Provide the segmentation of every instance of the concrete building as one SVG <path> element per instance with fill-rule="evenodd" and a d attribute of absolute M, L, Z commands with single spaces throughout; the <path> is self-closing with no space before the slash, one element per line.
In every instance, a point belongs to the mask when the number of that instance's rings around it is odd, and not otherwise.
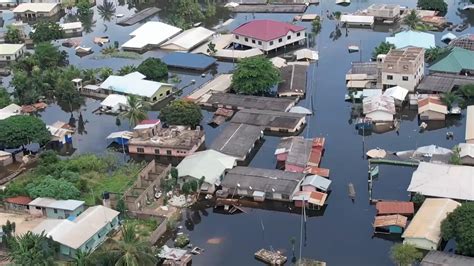
<path fill-rule="evenodd" d="M 0 8 L 6 8 L 6 9 L 10 8 L 15 7 L 20 4 L 24 3 L 28 3 L 30 1 L 26 0 L 0 0 Z"/>
<path fill-rule="evenodd" d="M 372 16 L 373 16 L 375 20 L 385 21 L 389 21 L 394 22 L 398 20 L 400 16 L 400 5 L 390 4 L 371 4 L 367 9 L 367 15 Z"/>
<path fill-rule="evenodd" d="M 9 44 L 3 43 L 5 44 L 0 44 L 0 63 L 6 63 L 10 62 L 15 61 L 22 57 L 26 51 L 26 48 L 25 44 Z"/>
<path fill-rule="evenodd" d="M 472 257 L 458 255 L 456 254 L 439 251 L 430 251 L 423 259 L 420 264 L 420 266 L 447 266 L 451 265 L 460 266 L 470 266 L 474 265 L 474 258 Z"/>
<path fill-rule="evenodd" d="M 418 113 L 420 120 L 445 120 L 448 113 L 448 109 L 447 107 L 441 100 L 438 96 L 429 96 L 427 97 L 419 100 L 418 103 Z"/>
<path fill-rule="evenodd" d="M 33 200 L 29 197 L 25 196 L 17 196 L 15 197 L 6 198 L 5 197 L 4 202 L 5 209 L 16 212 L 29 212 L 29 203 Z"/>
<path fill-rule="evenodd" d="M 460 152 L 461 162 L 463 165 L 469 165 L 474 166 L 474 144 L 465 143 L 461 143 L 457 146 L 460 148 Z"/>
<path fill-rule="evenodd" d="M 391 49 L 387 55 L 378 55 L 377 60 L 378 64 L 381 69 L 381 75 L 382 87 L 385 89 L 395 86 L 400 86 L 414 93 L 416 87 L 420 82 L 424 75 L 424 65 L 425 67 L 424 56 L 425 52 L 423 48 L 415 48 L 411 47 L 403 50 L 397 49 Z"/>
<path fill-rule="evenodd" d="M 77 216 L 84 211 L 84 201 L 72 200 L 57 200 L 50 198 L 36 198 L 28 204 L 29 206 L 30 214 L 34 216 L 44 216 L 49 218 L 62 219 L 66 219 L 71 216 Z"/>
<path fill-rule="evenodd" d="M 282 138 L 274 154 L 275 154 L 278 163 L 284 164 L 284 170 L 286 171 L 303 173 L 307 167 L 319 167 L 319 166 L 324 148 L 325 139 L 323 138 L 306 139 L 300 136 L 290 137 Z"/>
<path fill-rule="evenodd" d="M 48 18 L 56 15 L 60 12 L 61 8 L 60 4 L 56 3 L 24 3 L 17 6 L 13 11 L 14 15 L 22 19 L 31 20 L 35 20 L 38 18 Z"/>
<path fill-rule="evenodd" d="M 278 21 L 270 20 L 252 20 L 241 25 L 232 32 L 234 36 L 233 42 L 246 47 L 258 48 L 266 52 L 273 50 L 292 44 L 298 43 L 306 39 L 305 28 L 303 27 Z"/>
<path fill-rule="evenodd" d="M 82 35 L 83 27 L 81 22 L 68 22 L 70 23 L 65 23 L 59 24 L 62 29 L 64 32 L 65 36 L 69 37 L 74 36 L 80 36 Z"/>
<path fill-rule="evenodd" d="M 392 97 L 380 95 L 381 96 L 376 96 L 368 97 L 363 99 L 363 112 L 366 117 L 371 119 L 374 123 L 381 122 L 392 122 L 394 119 L 394 115 L 396 114 L 395 103 L 394 99 Z"/>
<path fill-rule="evenodd" d="M 195 27 L 197 28 L 192 28 L 184 31 L 175 37 L 166 42 L 159 47 L 164 50 L 183 51 L 189 51 L 197 47 L 203 43 L 209 40 L 216 32 L 210 30 L 203 27 Z"/>

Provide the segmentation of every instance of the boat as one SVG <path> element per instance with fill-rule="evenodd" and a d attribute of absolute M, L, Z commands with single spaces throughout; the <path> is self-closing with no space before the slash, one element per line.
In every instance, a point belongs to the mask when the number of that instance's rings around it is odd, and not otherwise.
<path fill-rule="evenodd" d="M 124 14 L 119 13 L 115 15 L 117 18 L 125 17 L 124 16 Z"/>
<path fill-rule="evenodd" d="M 334 2 L 338 5 L 346 6 L 350 5 L 351 1 L 349 0 L 337 0 Z"/>
<path fill-rule="evenodd" d="M 349 45 L 348 48 L 349 53 L 359 52 L 360 49 L 359 46 L 355 45 Z"/>
<path fill-rule="evenodd" d="M 348 194 L 351 199 L 355 199 L 356 195 L 355 187 L 354 187 L 353 183 L 349 183 L 348 186 Z"/>

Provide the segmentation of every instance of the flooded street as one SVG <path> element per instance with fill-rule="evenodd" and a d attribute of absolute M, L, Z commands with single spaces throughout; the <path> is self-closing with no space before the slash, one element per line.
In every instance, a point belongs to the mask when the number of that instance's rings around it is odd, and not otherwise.
<path fill-rule="evenodd" d="M 373 237 L 372 224 L 376 208 L 369 204 L 367 175 L 368 163 L 364 157 L 366 151 L 378 147 L 391 151 L 408 150 L 421 146 L 433 144 L 443 147 L 450 148 L 464 140 L 465 124 L 464 112 L 460 119 L 443 128 L 419 133 L 416 110 L 404 110 L 399 132 L 392 131 L 381 134 L 373 134 L 364 138 L 355 130 L 351 117 L 351 103 L 343 101 L 347 91 L 344 78 L 353 61 L 359 61 L 359 53 L 348 54 L 347 46 L 351 44 L 361 45 L 362 61 L 369 61 L 373 48 L 388 37 L 390 32 L 350 28 L 346 36 L 345 29 L 341 29 L 342 35 L 336 39 L 330 37 L 337 23 L 323 16 L 322 29 L 316 39 L 314 48 L 319 51 L 319 62 L 310 68 L 311 73 L 306 99 L 297 104 L 311 109 L 312 98 L 315 113 L 301 135 L 307 137 L 326 137 L 325 152 L 320 166 L 331 170 L 332 190 L 327 201 L 328 205 L 322 216 L 308 218 L 303 241 L 302 256 L 327 262 L 330 265 L 393 265 L 388 254 L 393 241 Z M 205 249 L 203 255 L 193 256 L 193 265 L 262 265 L 254 259 L 254 252 L 261 248 L 280 250 L 291 260 L 291 238 L 296 238 L 296 252 L 298 257 L 301 215 L 266 210 L 248 209 L 248 213 L 229 215 L 219 214 L 210 208 L 198 212 L 190 213 L 184 231 L 189 234 L 192 244 Z M 81 58 L 75 55 L 73 48 L 60 48 L 68 51 L 70 63 L 81 68 L 111 67 L 116 70 L 125 65 L 138 64 L 149 56 L 162 57 L 165 53 L 161 51 L 151 51 L 143 54 L 140 60 L 112 58 L 99 60 L 100 47 L 93 43 L 93 38 L 99 36 L 110 36 L 112 45 L 115 40 L 122 44 L 129 39 L 128 34 L 139 26 L 122 27 L 115 24 L 116 17 L 105 23 L 94 6 L 95 25 L 90 33 L 84 33 L 82 44 L 93 48 L 94 54 Z M 102 153 L 110 143 L 105 138 L 110 132 L 129 129 L 128 122 L 124 120 L 118 125 L 114 116 L 92 114 L 92 110 L 98 109 L 100 101 L 88 98 L 80 111 L 72 114 L 77 120 L 82 113 L 84 124 L 84 132 L 73 137 L 74 154 L 91 153 Z M 414 168 L 394 166 L 381 166 L 379 179 L 374 181 L 373 198 L 409 200 L 407 189 Z M 328 1 L 322 0 L 320 5 L 309 7 L 306 13 L 325 14 L 326 10 L 348 12 L 366 8 L 371 4 L 385 2 L 415 7 L 417 0 L 353 0 L 349 7 L 335 6 L 333 0 Z M 201 77 L 201 73 L 171 72 L 181 77 L 180 88 L 197 81 L 183 91 L 184 96 L 217 74 L 232 71 L 233 62 L 218 62 L 216 69 L 207 71 L 205 77 Z M 273 169 L 277 165 L 274 153 L 280 137 L 264 136 L 265 141 L 251 162 L 250 166 Z M 243 22 L 257 18 L 266 18 L 290 22 L 295 14 L 233 14 L 235 21 L 228 26 L 228 30 L 232 30 Z M 59 106 L 53 104 L 40 114 L 45 123 L 52 123 L 58 120 L 69 121 L 71 114 L 63 111 Z M 208 145 L 226 125 L 214 129 L 206 124 L 213 114 L 203 110 L 204 116 L 203 125 Z M 466 20 L 457 14 L 458 1 L 448 0 L 448 21 L 459 23 Z M 355 185 L 356 198 L 353 203 L 348 196 L 348 185 L 351 181 Z M 116 13 L 128 15 L 134 12 L 125 5 L 117 7 Z M 471 14 L 471 26 L 461 34 L 473 33 L 474 18 Z M 437 44 L 441 46 L 440 38 L 445 32 L 434 32 Z M 454 140 L 446 140 L 447 131 L 454 132 Z M 309 22 L 297 23 L 306 26 L 308 32 L 312 29 Z M 156 118 L 158 111 L 149 112 L 149 118 Z M 231 14 L 222 14 L 223 21 Z M 155 6 L 163 9 L 159 0 Z M 162 12 L 152 20 L 158 20 Z"/>

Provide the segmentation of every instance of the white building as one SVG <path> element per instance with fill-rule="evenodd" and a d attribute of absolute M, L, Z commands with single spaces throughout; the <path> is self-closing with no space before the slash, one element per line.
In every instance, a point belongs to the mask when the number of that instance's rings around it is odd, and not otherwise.
<path fill-rule="evenodd" d="M 122 49 L 129 50 L 142 51 L 149 48 L 157 47 L 166 41 L 170 39 L 175 36 L 183 30 L 171 25 L 160 22 L 155 21 L 151 21 L 142 25 L 142 26 L 130 33 L 131 39 L 122 45 Z"/>
<path fill-rule="evenodd" d="M 423 48 L 410 47 L 405 49 L 391 49 L 387 55 L 379 55 L 377 58 L 377 63 L 381 69 L 382 85 L 384 89 L 396 86 L 400 86 L 413 92 L 424 76 L 424 56 L 425 52 Z"/>
<path fill-rule="evenodd" d="M 16 7 L 18 4 L 30 2 L 27 0 L 0 0 L 0 7 L 3 8 L 7 8 Z"/>
<path fill-rule="evenodd" d="M 210 39 L 213 36 L 215 32 L 210 30 L 203 27 L 195 27 L 197 28 L 192 28 L 184 31 L 177 36 L 166 42 L 159 47 L 164 50 L 185 51 L 189 51 Z"/>
<path fill-rule="evenodd" d="M 393 98 L 388 96 L 381 95 L 377 96 L 368 97 L 363 99 L 363 112 L 367 118 L 369 118 L 374 122 L 392 122 L 396 113 L 395 107 L 395 103 Z"/>
<path fill-rule="evenodd" d="M 118 112 L 127 110 L 129 107 L 127 97 L 123 95 L 114 94 L 110 94 L 101 102 L 101 106 L 103 111 L 105 112 L 118 113 Z"/>
<path fill-rule="evenodd" d="M 474 105 L 471 105 L 467 107 L 466 116 L 466 120 L 465 139 L 466 143 L 469 143 L 474 144 Z"/>
<path fill-rule="evenodd" d="M 0 62 L 8 62 L 15 61 L 23 56 L 26 51 L 26 48 L 25 44 L 8 44 L 4 43 L 6 44 L 0 44 Z"/>
<path fill-rule="evenodd" d="M 61 10 L 61 6 L 57 3 L 25 3 L 18 5 L 14 10 L 13 8 L 13 13 L 17 16 L 21 18 L 28 19 L 34 19 L 44 17 L 51 17 L 57 14 Z"/>
<path fill-rule="evenodd" d="M 69 22 L 71 23 L 67 23 L 59 24 L 60 26 L 64 32 L 64 34 L 69 36 L 72 35 L 82 35 L 83 27 L 81 22 Z"/>
<path fill-rule="evenodd" d="M 232 32 L 234 36 L 233 42 L 248 47 L 257 48 L 266 52 L 280 48 L 290 44 L 298 43 L 306 38 L 305 29 L 304 27 L 282 22 L 271 20 L 253 20 L 241 25 Z"/>
<path fill-rule="evenodd" d="M 342 23 L 346 24 L 347 26 L 360 27 L 372 27 L 374 24 L 374 16 L 358 15 L 345 14 L 347 15 L 342 15 L 340 19 Z"/>
<path fill-rule="evenodd" d="M 0 120 L 3 120 L 16 115 L 21 115 L 21 107 L 13 103 L 1 109 L 0 110 Z"/>

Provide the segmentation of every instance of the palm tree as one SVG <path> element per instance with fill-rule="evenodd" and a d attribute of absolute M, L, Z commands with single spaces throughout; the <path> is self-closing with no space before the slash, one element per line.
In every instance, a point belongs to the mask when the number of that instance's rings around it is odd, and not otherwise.
<path fill-rule="evenodd" d="M 447 93 L 443 93 L 441 99 L 443 103 L 447 105 L 448 109 L 451 109 L 452 105 L 455 103 L 460 101 L 460 98 L 456 93 L 452 92 L 445 92 Z"/>
<path fill-rule="evenodd" d="M 76 266 L 85 266 L 92 265 L 92 257 L 90 252 L 86 251 L 78 250 L 80 251 L 77 251 L 73 259 L 73 264 Z"/>
<path fill-rule="evenodd" d="M 9 257 L 15 265 L 53 265 L 55 252 L 53 243 L 46 236 L 43 231 L 41 234 L 35 234 L 30 231 L 26 233 L 16 237 L 11 241 L 9 241 L 10 248 L 9 251 Z"/>
<path fill-rule="evenodd" d="M 375 47 L 373 52 L 372 53 L 372 58 L 375 59 L 376 59 L 379 54 L 387 54 L 391 49 L 395 49 L 395 45 L 391 43 L 385 42 L 381 42 L 379 46 Z"/>
<path fill-rule="evenodd" d="M 148 115 L 147 114 L 147 110 L 149 110 L 149 105 L 136 95 L 131 95 L 127 97 L 128 110 L 126 112 L 122 113 L 122 116 L 128 119 L 131 127 L 135 126 L 137 124 L 141 121 L 147 119 Z"/>
<path fill-rule="evenodd" d="M 96 75 L 98 71 L 95 69 L 83 69 L 81 74 L 83 81 L 92 84 L 96 84 L 97 81 L 96 76 Z"/>
<path fill-rule="evenodd" d="M 123 67 L 119 69 L 118 74 L 119 75 L 121 76 L 129 74 L 135 71 L 136 71 L 136 67 L 133 65 L 127 65 L 123 66 Z"/>
<path fill-rule="evenodd" d="M 110 1 L 110 3 L 108 0 L 104 0 L 102 5 L 97 6 L 98 12 L 101 18 L 105 21 L 110 21 L 116 10 L 114 3 Z"/>
<path fill-rule="evenodd" d="M 436 60 L 442 55 L 446 52 L 447 49 L 436 46 L 437 47 L 433 47 L 426 50 L 425 54 L 425 58 L 428 62 L 432 62 Z"/>
<path fill-rule="evenodd" d="M 459 90 L 459 93 L 468 100 L 471 100 L 471 98 L 474 98 L 474 84 L 463 85 Z"/>
<path fill-rule="evenodd" d="M 408 25 L 411 29 L 416 29 L 417 24 L 421 21 L 420 20 L 417 15 L 415 10 L 412 10 L 409 15 L 406 16 L 404 20 L 404 23 Z"/>

